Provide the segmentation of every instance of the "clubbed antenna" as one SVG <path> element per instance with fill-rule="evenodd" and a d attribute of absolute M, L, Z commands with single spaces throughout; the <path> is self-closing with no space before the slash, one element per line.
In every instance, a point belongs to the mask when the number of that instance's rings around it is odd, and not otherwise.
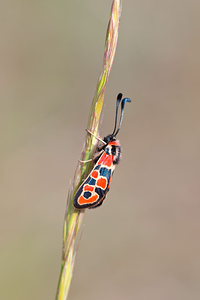
<path fill-rule="evenodd" d="M 118 133 L 121 127 L 121 125 L 123 118 L 125 104 L 126 102 L 130 102 L 132 101 L 128 98 L 124 98 L 121 103 L 121 113 L 120 120 L 118 128 L 116 132 L 112 134 L 112 136 L 116 136 Z M 119 104 L 118 105 L 119 107 Z"/>
<path fill-rule="evenodd" d="M 113 136 L 115 135 L 115 132 L 117 124 L 118 109 L 120 103 L 122 99 L 122 95 L 123 97 L 122 93 L 119 93 L 117 97 L 116 105 L 116 109 L 115 124 L 114 129 L 112 134 L 110 135 Z"/>

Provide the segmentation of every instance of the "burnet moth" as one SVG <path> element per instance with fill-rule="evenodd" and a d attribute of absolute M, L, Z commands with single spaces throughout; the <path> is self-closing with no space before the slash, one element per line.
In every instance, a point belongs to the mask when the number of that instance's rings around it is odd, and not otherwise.
<path fill-rule="evenodd" d="M 120 129 L 123 117 L 125 104 L 127 102 L 132 102 L 129 98 L 122 99 L 122 95 L 120 92 L 117 97 L 116 106 L 116 110 L 115 123 L 113 133 L 106 136 L 103 140 L 101 138 L 94 136 L 102 142 L 102 146 L 98 147 L 97 152 L 92 160 L 93 160 L 95 165 L 90 173 L 78 189 L 74 197 L 74 207 L 77 209 L 96 208 L 102 204 L 109 190 L 112 176 L 116 166 L 119 162 L 121 157 L 121 148 L 119 140 L 116 139 L 116 135 L 117 135 Z M 119 124 L 117 129 L 117 125 L 118 109 L 121 101 L 121 112 Z M 88 130 L 87 131 L 93 135 L 93 133 Z"/>

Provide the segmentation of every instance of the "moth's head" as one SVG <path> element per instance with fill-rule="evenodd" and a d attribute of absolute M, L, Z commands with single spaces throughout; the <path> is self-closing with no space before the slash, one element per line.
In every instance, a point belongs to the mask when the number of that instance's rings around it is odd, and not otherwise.
<path fill-rule="evenodd" d="M 104 137 L 104 139 L 103 139 L 106 144 L 107 144 L 112 141 L 115 141 L 116 139 L 117 138 L 112 135 L 107 135 L 109 136 Z"/>

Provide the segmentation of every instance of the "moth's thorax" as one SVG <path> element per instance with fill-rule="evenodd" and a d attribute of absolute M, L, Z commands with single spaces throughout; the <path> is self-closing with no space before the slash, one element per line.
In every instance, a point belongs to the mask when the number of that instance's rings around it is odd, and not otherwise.
<path fill-rule="evenodd" d="M 114 140 L 112 140 L 105 146 L 104 151 L 107 153 L 105 154 L 112 155 L 113 157 L 113 164 L 118 164 L 120 160 L 121 156 L 121 147 L 119 141 L 114 138 L 112 139 Z"/>

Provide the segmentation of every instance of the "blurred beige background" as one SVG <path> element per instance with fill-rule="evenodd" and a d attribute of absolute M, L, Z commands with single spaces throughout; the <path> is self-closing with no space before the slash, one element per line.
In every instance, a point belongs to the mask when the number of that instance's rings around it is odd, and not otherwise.
<path fill-rule="evenodd" d="M 123 148 L 123 158 L 114 175 L 110 193 L 101 208 L 86 211 L 84 218 L 84 233 L 79 247 L 69 299 L 73 300 L 80 299 L 94 300 L 104 299 L 171 300 L 200 299 L 200 158 L 200 122 L 199 118 L 200 104 L 200 41 L 199 37 L 200 19 L 200 1 L 179 1 L 142 0 L 136 1 L 123 1 L 123 7 L 117 51 L 113 67 L 106 91 L 102 136 L 109 134 L 113 130 L 116 96 L 120 91 L 133 102 L 127 105 L 119 138 Z M 0 48 L 1 153 L 0 184 L 1 213 L 0 222 L 1 237 L 0 258 L 0 298 L 5 300 L 18 299 L 54 299 L 60 269 L 63 219 L 66 204 L 68 183 L 73 174 L 83 143 L 89 110 L 102 65 L 105 35 L 112 1 L 11 1 L 1 3 L 0 16 L 1 43 Z"/>

